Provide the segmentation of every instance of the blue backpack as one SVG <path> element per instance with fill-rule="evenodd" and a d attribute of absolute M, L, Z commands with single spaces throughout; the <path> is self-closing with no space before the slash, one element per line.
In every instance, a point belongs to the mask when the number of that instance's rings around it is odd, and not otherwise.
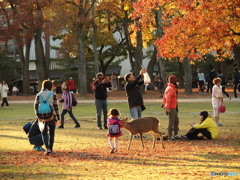
<path fill-rule="evenodd" d="M 47 119 L 51 117 L 52 117 L 53 112 L 51 108 L 50 103 L 48 101 L 50 97 L 53 93 L 54 92 L 50 92 L 46 98 L 45 100 L 41 94 L 39 94 L 39 97 L 41 101 L 39 105 L 38 112 L 38 117 L 41 119 Z"/>

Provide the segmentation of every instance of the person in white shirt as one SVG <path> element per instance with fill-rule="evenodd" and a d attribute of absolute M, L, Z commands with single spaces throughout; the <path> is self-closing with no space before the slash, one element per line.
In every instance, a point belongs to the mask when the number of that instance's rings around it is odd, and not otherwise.
<path fill-rule="evenodd" d="M 214 113 L 214 119 L 216 123 L 217 126 L 221 126 L 223 125 L 219 123 L 219 116 L 220 112 L 219 109 L 220 107 L 223 103 L 223 98 L 221 82 L 222 81 L 221 78 L 217 77 L 219 78 L 214 78 L 213 81 L 214 87 L 213 85 L 212 92 L 212 102 Z"/>
<path fill-rule="evenodd" d="M 199 88 L 202 94 L 204 91 L 204 84 L 206 80 L 205 79 L 204 72 L 203 74 L 202 70 L 199 70 L 198 74 L 198 78 Z"/>
<path fill-rule="evenodd" d="M 8 92 L 9 88 L 6 82 L 5 81 L 4 79 L 0 85 L 0 90 L 2 99 L 3 97 L 1 107 L 5 106 L 3 105 L 6 104 L 7 108 L 9 106 L 8 99 L 7 101 Z"/>

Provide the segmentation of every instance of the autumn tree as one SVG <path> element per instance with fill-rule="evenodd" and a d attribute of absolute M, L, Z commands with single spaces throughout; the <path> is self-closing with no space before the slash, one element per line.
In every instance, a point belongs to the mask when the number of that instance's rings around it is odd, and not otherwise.
<path fill-rule="evenodd" d="M 16 42 L 16 46 L 18 51 L 19 57 L 21 64 L 21 68 L 23 80 L 23 95 L 30 95 L 29 70 L 29 58 L 31 43 L 32 38 L 33 34 L 30 27 L 31 23 L 31 19 L 26 12 L 22 9 L 21 8 L 18 1 L 14 1 L 6 0 L 7 1 L 2 1 L 0 2 L 2 14 L 2 19 L 3 25 L 1 29 L 4 34 L 3 38 L 6 43 L 10 40 L 15 40 Z M 24 46 L 26 46 L 25 51 L 24 53 Z"/>

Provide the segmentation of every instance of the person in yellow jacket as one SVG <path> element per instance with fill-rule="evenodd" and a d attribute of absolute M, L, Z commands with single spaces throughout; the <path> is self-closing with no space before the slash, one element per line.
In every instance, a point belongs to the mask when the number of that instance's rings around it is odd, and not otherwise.
<path fill-rule="evenodd" d="M 218 128 L 216 124 L 210 116 L 209 116 L 207 111 L 203 111 L 201 112 L 200 113 L 200 118 L 201 122 L 198 124 L 192 124 L 192 127 L 186 135 L 182 136 L 185 139 L 197 140 L 206 139 L 210 139 L 208 140 L 215 139 L 218 135 Z M 202 136 L 198 136 L 201 132 Z"/>

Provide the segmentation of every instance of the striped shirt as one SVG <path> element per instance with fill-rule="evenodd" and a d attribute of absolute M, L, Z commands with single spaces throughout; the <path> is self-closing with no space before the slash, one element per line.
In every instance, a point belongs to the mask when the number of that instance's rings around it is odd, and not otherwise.
<path fill-rule="evenodd" d="M 57 97 L 55 93 L 53 93 L 50 97 L 48 101 L 50 105 L 52 110 L 54 111 L 56 115 L 58 120 L 60 119 L 59 113 L 58 102 Z M 40 100 L 39 95 L 40 93 L 43 97 L 43 99 L 47 99 L 46 98 L 51 91 L 47 90 L 43 90 L 39 92 L 36 97 L 35 100 L 34 104 L 35 114 L 37 114 L 40 102 L 41 102 L 41 98 Z"/>

